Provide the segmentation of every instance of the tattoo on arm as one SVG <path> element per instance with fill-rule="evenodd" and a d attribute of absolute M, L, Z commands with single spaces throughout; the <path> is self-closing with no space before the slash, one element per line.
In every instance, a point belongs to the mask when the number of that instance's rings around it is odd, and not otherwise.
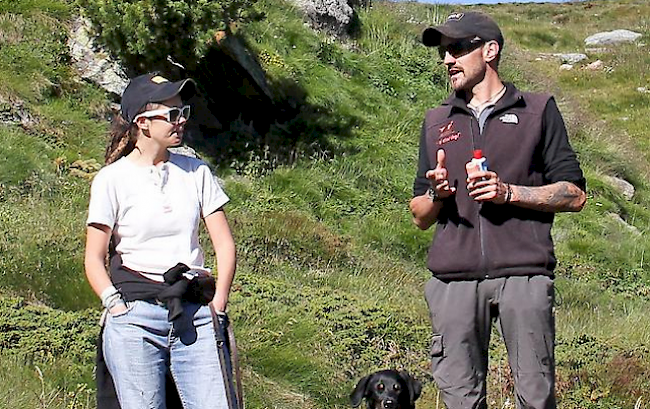
<path fill-rule="evenodd" d="M 520 207 L 547 212 L 575 212 L 579 211 L 583 208 L 586 201 L 586 196 L 584 191 L 571 182 L 562 181 L 548 185 L 536 187 L 522 186 L 513 186 L 513 196 L 511 203 Z"/>

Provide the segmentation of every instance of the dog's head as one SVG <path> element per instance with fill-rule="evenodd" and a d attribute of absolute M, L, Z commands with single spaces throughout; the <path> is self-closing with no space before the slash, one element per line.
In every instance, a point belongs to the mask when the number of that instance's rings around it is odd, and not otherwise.
<path fill-rule="evenodd" d="M 371 374 L 361 379 L 356 386 L 350 397 L 353 408 L 359 406 L 364 397 L 366 400 L 368 409 L 411 409 L 415 408 L 415 400 L 420 396 L 421 390 L 421 383 L 413 378 L 405 371 L 383 370 Z"/>

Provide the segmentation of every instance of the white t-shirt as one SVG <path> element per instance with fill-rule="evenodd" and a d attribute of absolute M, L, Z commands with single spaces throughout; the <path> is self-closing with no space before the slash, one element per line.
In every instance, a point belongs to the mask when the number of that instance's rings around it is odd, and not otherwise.
<path fill-rule="evenodd" d="M 207 165 L 201 159 L 170 153 L 169 160 L 161 165 L 142 167 L 125 157 L 101 169 L 95 177 L 92 184 L 87 224 L 96 223 L 112 228 L 116 253 L 120 254 L 123 266 L 145 273 L 148 278 L 163 281 L 162 274 L 180 262 L 199 270 L 204 269 L 204 256 L 198 240 L 199 221 L 227 203 L 229 199 L 214 179 Z"/>

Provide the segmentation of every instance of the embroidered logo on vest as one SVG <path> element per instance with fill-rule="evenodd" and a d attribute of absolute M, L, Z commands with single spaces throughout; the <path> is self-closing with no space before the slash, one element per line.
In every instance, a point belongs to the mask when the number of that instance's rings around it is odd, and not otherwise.
<path fill-rule="evenodd" d="M 450 121 L 448 124 L 440 128 L 439 129 L 439 135 L 437 143 L 440 147 L 441 146 L 449 142 L 455 141 L 459 139 L 461 135 L 459 132 L 455 131 L 454 127 L 454 122 Z"/>
<path fill-rule="evenodd" d="M 517 124 L 518 124 L 518 118 L 516 114 L 507 113 L 500 117 L 499 119 L 502 123 Z"/>

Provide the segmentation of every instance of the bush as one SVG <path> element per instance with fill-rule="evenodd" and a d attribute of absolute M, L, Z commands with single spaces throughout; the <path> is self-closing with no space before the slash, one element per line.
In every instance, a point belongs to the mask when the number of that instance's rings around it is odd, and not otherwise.
<path fill-rule="evenodd" d="M 66 312 L 39 305 L 29 304 L 22 298 L 0 296 L 0 352 L 19 356 L 33 362 L 46 362 L 63 358 L 68 359 L 85 367 L 92 362 L 96 352 L 95 344 L 99 330 L 97 323 L 99 319 L 99 311 L 90 309 L 76 312 Z"/>
<path fill-rule="evenodd" d="M 222 0 L 216 1 L 190 0 L 79 0 L 80 5 L 85 9 L 85 13 L 92 21 L 100 39 L 115 55 L 136 71 L 142 72 L 157 68 L 169 57 L 183 65 L 187 69 L 192 70 L 196 64 L 206 53 L 211 44 L 215 41 L 215 34 L 219 31 L 232 32 L 232 25 L 257 19 L 261 17 L 254 7 L 257 0 Z"/>

